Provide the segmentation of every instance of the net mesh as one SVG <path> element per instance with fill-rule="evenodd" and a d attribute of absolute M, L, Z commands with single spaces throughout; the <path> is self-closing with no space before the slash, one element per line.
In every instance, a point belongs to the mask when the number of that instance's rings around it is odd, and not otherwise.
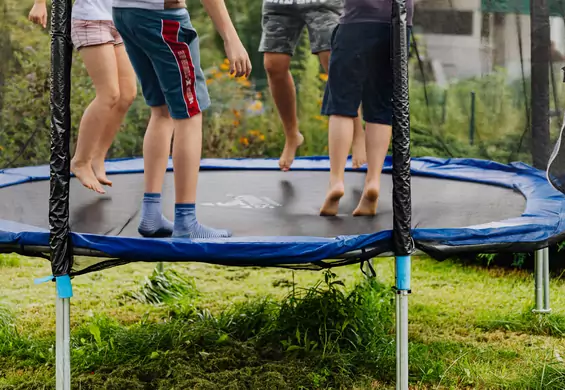
<path fill-rule="evenodd" d="M 415 44 L 412 50 L 411 83 L 411 103 L 413 130 L 413 155 L 441 154 L 446 157 L 474 157 L 507 163 L 521 161 L 546 170 L 552 145 L 556 142 L 561 128 L 564 101 L 561 71 L 565 58 L 564 2 L 560 0 L 540 1 L 532 16 L 530 1 L 522 0 L 420 0 L 415 4 L 414 32 Z M 554 172 L 563 171 L 562 158 L 559 152 L 552 165 Z"/>

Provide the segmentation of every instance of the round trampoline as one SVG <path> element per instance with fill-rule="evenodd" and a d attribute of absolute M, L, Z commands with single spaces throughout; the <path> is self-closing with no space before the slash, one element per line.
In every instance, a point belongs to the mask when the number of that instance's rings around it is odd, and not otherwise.
<path fill-rule="evenodd" d="M 338 217 L 319 217 L 318 212 L 327 188 L 329 161 L 327 157 L 299 158 L 290 172 L 280 172 L 275 159 L 203 159 L 198 196 L 198 214 L 203 223 L 233 230 L 234 238 L 213 240 L 147 239 L 138 235 L 137 228 L 143 190 L 143 159 L 131 159 L 107 162 L 107 169 L 113 176 L 114 185 L 104 197 L 88 191 L 73 179 L 70 194 L 70 226 L 74 253 L 97 257 L 97 259 L 74 260 L 73 273 L 84 273 L 131 261 L 195 261 L 234 265 L 283 266 L 301 268 L 353 263 L 390 252 L 393 223 L 391 159 L 386 159 L 378 213 L 377 217 L 352 217 L 351 213 L 360 197 L 364 179 L 364 169 L 348 171 L 346 175 L 347 190 Z M 505 165 L 487 161 L 467 159 L 447 160 L 432 158 L 416 158 L 411 161 L 412 185 L 412 235 L 417 248 L 437 258 L 469 253 L 535 250 L 565 236 L 565 197 L 548 183 L 544 173 L 523 164 Z M 45 210 L 45 201 L 49 196 L 49 167 L 40 166 L 4 170 L 0 175 L 0 247 L 5 250 L 39 254 L 49 252 L 49 217 Z M 172 165 L 164 187 L 164 211 L 171 219 L 174 207 Z"/>

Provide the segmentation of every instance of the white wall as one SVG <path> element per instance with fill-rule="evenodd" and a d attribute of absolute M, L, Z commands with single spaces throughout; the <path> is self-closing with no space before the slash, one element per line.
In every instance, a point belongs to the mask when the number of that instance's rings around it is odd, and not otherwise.
<path fill-rule="evenodd" d="M 494 26 L 491 19 L 491 36 L 490 40 L 481 39 L 481 31 L 482 15 L 480 10 L 481 0 L 452 0 L 454 9 L 461 10 L 469 10 L 474 12 L 473 23 L 473 34 L 469 36 L 427 34 L 423 36 L 428 58 L 440 62 L 443 66 L 445 74 L 448 79 L 459 79 L 483 75 L 491 72 L 493 68 L 494 34 Z M 522 71 L 521 67 L 517 25 L 515 13 L 506 15 L 503 34 L 504 40 L 504 60 L 506 69 L 511 79 L 520 78 Z M 521 25 L 522 50 L 525 76 L 530 74 L 531 43 L 530 38 L 530 15 L 518 15 Z M 561 17 L 551 17 L 551 38 L 555 43 L 558 50 L 565 54 L 565 25 Z M 430 8 L 435 7 L 442 9 L 452 9 L 449 0 L 419 0 L 422 5 Z"/>

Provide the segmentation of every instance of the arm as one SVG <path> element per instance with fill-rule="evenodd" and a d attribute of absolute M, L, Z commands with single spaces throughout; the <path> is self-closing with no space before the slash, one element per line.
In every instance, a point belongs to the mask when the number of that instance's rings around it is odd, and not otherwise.
<path fill-rule="evenodd" d="M 230 62 L 230 73 L 235 73 L 237 77 L 245 76 L 249 76 L 251 69 L 251 64 L 248 54 L 242 44 L 225 5 L 224 0 L 201 0 L 206 11 L 214 24 L 216 29 L 224 41 L 224 45 L 227 57 Z"/>

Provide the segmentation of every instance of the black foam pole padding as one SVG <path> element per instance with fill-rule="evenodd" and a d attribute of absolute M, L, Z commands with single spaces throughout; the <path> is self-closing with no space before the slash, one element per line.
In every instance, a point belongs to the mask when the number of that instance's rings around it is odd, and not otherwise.
<path fill-rule="evenodd" d="M 531 24 L 531 100 L 532 104 L 531 111 L 531 151 L 533 166 L 539 169 L 545 170 L 549 159 L 550 141 L 549 120 L 550 94 L 549 90 L 550 84 L 549 73 L 551 44 L 550 31 L 550 20 L 548 4 L 547 0 L 530 0 Z"/>
<path fill-rule="evenodd" d="M 72 52 L 71 34 L 71 16 L 72 0 L 54 0 L 52 4 L 51 35 L 51 87 L 50 91 L 51 123 L 50 191 L 49 206 L 49 214 L 51 261 L 53 276 L 60 276 L 69 274 L 71 270 L 73 261 L 70 235 L 69 218 L 70 168 L 70 134 L 71 130 L 70 101 Z"/>
<path fill-rule="evenodd" d="M 392 134 L 393 166 L 392 170 L 393 180 L 393 242 L 395 255 L 402 256 L 412 254 L 414 246 L 411 234 L 411 185 L 410 162 L 410 119 L 408 81 L 408 45 L 406 0 L 392 0 L 392 57 L 393 79 L 393 115 Z"/>

